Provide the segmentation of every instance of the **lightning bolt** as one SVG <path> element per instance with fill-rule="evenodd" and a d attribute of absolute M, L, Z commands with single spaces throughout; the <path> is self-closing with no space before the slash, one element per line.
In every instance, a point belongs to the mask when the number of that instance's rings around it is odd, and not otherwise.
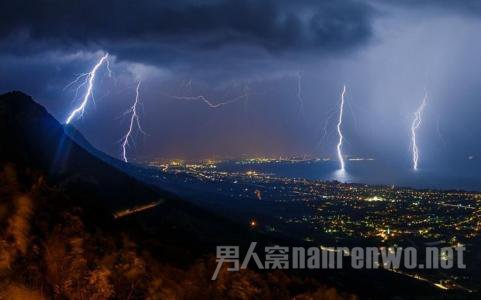
<path fill-rule="evenodd" d="M 205 103 L 209 108 L 218 108 L 222 106 L 228 105 L 242 100 L 247 101 L 249 96 L 249 89 L 247 85 L 245 85 L 243 89 L 243 93 L 241 95 L 231 99 L 223 101 L 213 101 L 202 95 L 194 96 L 179 96 L 175 95 L 163 94 L 165 96 L 174 99 L 178 100 L 193 101 L 201 101 Z M 190 80 L 186 86 L 187 87 L 192 88 L 192 83 Z"/>
<path fill-rule="evenodd" d="M 87 86 L 83 99 L 79 106 L 74 109 L 69 115 L 65 123 L 68 124 L 78 115 L 80 115 L 79 118 L 83 116 L 85 109 L 88 103 L 89 99 L 93 98 L 93 88 L 97 72 L 100 67 L 105 63 L 110 77 L 111 73 L 110 66 L 108 59 L 108 53 L 104 54 L 90 72 L 81 74 L 73 81 L 66 86 L 67 88 L 83 80 L 83 82 L 78 85 L 76 89 L 75 98 L 76 98 L 81 87 Z"/>
<path fill-rule="evenodd" d="M 302 72 L 300 71 L 298 71 L 296 76 L 297 78 L 297 96 L 299 104 L 299 111 L 302 115 L 304 111 L 304 101 L 302 95 Z"/>
<path fill-rule="evenodd" d="M 414 114 L 414 118 L 411 127 L 411 142 L 412 154 L 413 170 L 418 170 L 419 151 L 417 143 L 416 134 L 417 129 L 420 127 L 422 120 L 422 114 L 427 102 L 428 95 L 426 91 L 421 104 Z"/>
<path fill-rule="evenodd" d="M 344 104 L 345 100 L 344 98 L 346 91 L 346 86 L 344 85 L 342 90 L 341 97 L 338 122 L 337 124 L 337 128 L 339 139 L 337 146 L 337 153 L 340 165 L 340 170 L 344 171 L 345 169 L 345 164 L 342 152 L 343 137 L 342 130 L 341 125 L 342 127 L 343 118 Z"/>
<path fill-rule="evenodd" d="M 200 95 L 198 96 L 168 96 L 174 99 L 181 100 L 186 100 L 197 101 L 199 100 L 204 102 L 208 107 L 212 108 L 216 108 L 233 103 L 234 103 L 243 99 L 246 98 L 246 95 L 241 95 L 237 97 L 227 101 L 214 103 L 210 100 L 205 97 L 205 96 Z"/>
<path fill-rule="evenodd" d="M 137 110 L 137 108 L 139 104 L 139 91 L 141 83 L 141 81 L 139 81 L 136 88 L 136 93 L 135 100 L 132 106 L 127 110 L 126 114 L 131 113 L 130 122 L 128 130 L 123 139 L 122 146 L 122 156 L 123 160 L 127 163 L 128 162 L 127 153 L 127 149 L 129 145 L 129 140 L 130 140 L 134 130 L 134 125 L 136 125 L 138 130 L 142 133 L 145 134 L 140 124 L 139 117 Z"/>

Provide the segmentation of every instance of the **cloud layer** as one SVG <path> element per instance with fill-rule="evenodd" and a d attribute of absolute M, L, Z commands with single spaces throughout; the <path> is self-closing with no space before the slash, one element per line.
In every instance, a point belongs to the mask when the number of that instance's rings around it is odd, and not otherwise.
<path fill-rule="evenodd" d="M 40 0 L 38 1 L 2 1 L 0 8 L 2 15 L 0 19 L 0 38 L 6 39 L 21 34 L 23 42 L 42 44 L 46 47 L 68 48 L 72 47 L 76 49 L 80 47 L 109 49 L 119 56 L 129 59 L 139 58 L 166 61 L 159 53 L 166 55 L 176 55 L 201 51 L 213 51 L 221 48 L 238 47 L 253 48 L 263 50 L 273 55 L 289 52 L 336 52 L 340 50 L 347 51 L 368 41 L 372 34 L 371 21 L 374 11 L 370 5 L 352 0 L 333 1 L 276 1 L 234 0 L 218 1 L 214 0 L 200 1 L 179 0 L 157 1 L 150 0 L 132 1 L 100 1 L 90 0 L 80 1 Z"/>

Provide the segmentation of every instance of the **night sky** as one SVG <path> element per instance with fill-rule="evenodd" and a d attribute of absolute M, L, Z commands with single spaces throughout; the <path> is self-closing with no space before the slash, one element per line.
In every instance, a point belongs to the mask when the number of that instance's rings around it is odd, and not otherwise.
<path fill-rule="evenodd" d="M 368 157 L 394 165 L 410 168 L 410 123 L 426 89 L 429 97 L 419 132 L 420 164 L 424 167 L 454 167 L 481 163 L 481 2 L 474 0 L 401 0 L 395 1 L 311 0 L 297 1 L 223 0 L 197 1 L 163 0 L 119 1 L 9 0 L 0 2 L 0 92 L 19 90 L 31 95 L 62 122 L 80 100 L 74 98 L 75 88 L 63 88 L 78 75 L 89 71 L 106 51 L 110 54 L 112 77 L 101 67 L 94 89 L 95 102 L 89 103 L 83 118 L 72 123 L 98 148 L 116 157 L 121 155 L 121 140 L 128 127 L 129 116 L 124 113 L 134 101 L 136 83 L 141 80 L 141 122 L 146 135 L 135 133 L 136 147 L 129 149 L 129 156 L 136 160 L 163 157 L 196 158 L 216 156 L 263 155 L 311 155 L 335 158 L 336 135 L 335 122 L 342 84 L 347 85 L 344 134 L 347 141 L 344 148 L 347 155 Z M 238 97 L 245 93 L 249 96 L 245 99 L 213 109 L 200 100 L 181 100 L 169 96 L 205 96 L 214 104 Z M 326 136 L 320 142 L 326 118 L 331 114 Z"/>

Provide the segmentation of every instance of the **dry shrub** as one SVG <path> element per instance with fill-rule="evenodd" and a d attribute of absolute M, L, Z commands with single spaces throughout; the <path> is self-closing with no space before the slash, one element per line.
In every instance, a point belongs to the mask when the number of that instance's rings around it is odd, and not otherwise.
<path fill-rule="evenodd" d="M 15 204 L 16 210 L 13 216 L 8 221 L 7 237 L 13 237 L 15 247 L 22 255 L 26 254 L 29 241 L 29 227 L 30 229 L 29 219 L 32 213 L 32 202 L 30 198 L 26 196 L 20 196 L 15 199 Z"/>
<path fill-rule="evenodd" d="M 28 196 L 22 195 L 24 196 L 17 196 L 13 201 L 14 206 L 13 213 L 7 218 L 7 227 L 0 240 L 0 270 L 4 270 L 10 268 L 12 264 L 18 255 L 26 255 L 29 244 L 29 235 L 30 225 L 29 220 L 32 214 L 32 201 Z"/>
<path fill-rule="evenodd" d="M 90 299 L 108 299 L 114 294 L 114 290 L 113 286 L 110 282 L 111 271 L 103 267 L 98 269 L 94 270 L 89 273 L 88 282 L 89 293 Z"/>
<path fill-rule="evenodd" d="M 7 241 L 2 238 L 0 242 L 0 271 L 5 271 L 10 268 L 15 257 L 15 253 L 14 249 Z"/>
<path fill-rule="evenodd" d="M 95 257 L 95 253 L 88 253 L 86 246 L 89 242 L 89 235 L 85 231 L 82 221 L 76 216 L 69 214 L 65 214 L 63 224 L 59 225 L 53 230 L 45 244 L 45 264 L 47 267 L 47 276 L 50 283 L 54 287 L 54 291 L 57 296 L 63 296 L 69 299 L 93 299 L 97 300 L 110 298 L 114 292 L 112 284 L 110 283 L 111 271 L 105 267 L 99 266 L 95 266 L 94 262 L 89 262 L 89 255 Z M 94 265 L 93 269 L 88 265 Z"/>

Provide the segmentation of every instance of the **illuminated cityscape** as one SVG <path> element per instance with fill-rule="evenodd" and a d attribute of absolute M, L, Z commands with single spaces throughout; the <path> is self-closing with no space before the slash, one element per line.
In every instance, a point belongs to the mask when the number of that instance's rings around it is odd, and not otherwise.
<path fill-rule="evenodd" d="M 217 170 L 222 161 L 207 160 L 199 162 L 188 162 L 180 160 L 172 161 L 153 161 L 148 164 L 153 168 L 143 174 L 149 181 L 163 185 L 169 182 L 183 181 L 185 185 L 177 188 L 199 189 L 208 197 L 197 201 L 210 208 L 222 211 L 229 216 L 254 226 L 260 230 L 324 246 L 374 245 L 382 247 L 397 246 L 410 246 L 417 247 L 470 245 L 481 233 L 481 193 L 456 191 L 421 190 L 391 186 L 381 186 L 279 177 L 254 171 L 238 172 L 228 172 Z M 430 274 L 421 270 L 399 273 L 421 280 L 431 281 L 436 287 L 469 289 L 461 285 L 463 280 L 456 274 Z M 247 165 L 255 163 L 286 162 L 294 163 L 298 159 L 252 158 L 234 162 Z"/>
<path fill-rule="evenodd" d="M 420 190 L 387 186 L 377 186 L 276 177 L 271 175 L 248 171 L 244 173 L 234 173 L 217 171 L 215 160 L 196 163 L 185 163 L 180 160 L 167 163 L 150 162 L 151 166 L 159 167 L 168 174 L 181 174 L 190 175 L 184 180 L 189 181 L 196 180 L 205 184 L 218 185 L 217 191 L 225 196 L 241 200 L 255 200 L 260 193 L 262 201 L 274 204 L 291 203 L 301 203 L 311 214 L 307 215 L 286 217 L 279 216 L 284 224 L 303 224 L 311 227 L 314 232 L 322 228 L 323 232 L 337 239 L 359 237 L 387 243 L 402 243 L 410 239 L 415 239 L 421 242 L 441 241 L 448 244 L 464 243 L 478 235 L 481 229 L 481 193 L 454 191 L 447 192 L 431 190 Z M 248 163 L 252 161 L 271 161 L 266 158 L 248 160 L 238 163 Z M 228 183 L 224 189 L 222 183 Z"/>

